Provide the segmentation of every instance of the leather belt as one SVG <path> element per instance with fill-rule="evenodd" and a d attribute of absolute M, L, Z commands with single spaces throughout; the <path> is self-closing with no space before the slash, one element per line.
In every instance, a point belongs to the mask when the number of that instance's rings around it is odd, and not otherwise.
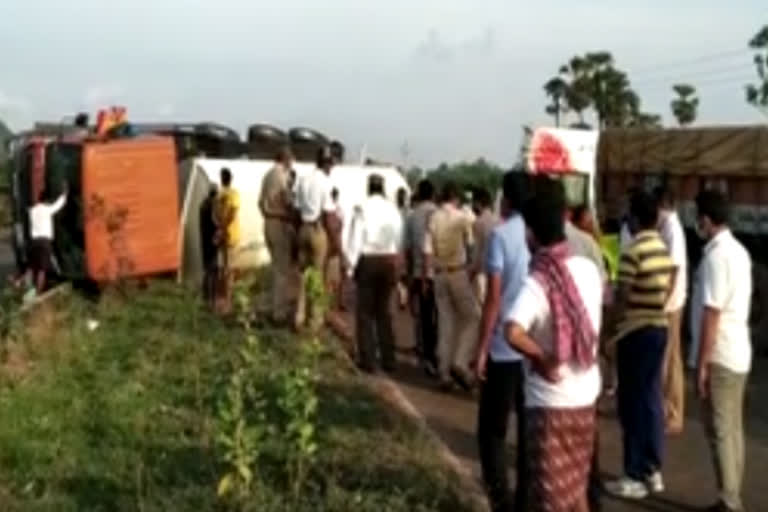
<path fill-rule="evenodd" d="M 453 273 L 461 271 L 466 270 L 466 265 L 455 265 L 457 266 L 435 267 L 435 274 L 440 274 Z"/>
<path fill-rule="evenodd" d="M 265 220 L 275 220 L 280 221 L 285 223 L 289 223 L 292 222 L 290 217 L 289 215 L 271 214 L 267 214 L 269 215 L 264 215 Z"/>

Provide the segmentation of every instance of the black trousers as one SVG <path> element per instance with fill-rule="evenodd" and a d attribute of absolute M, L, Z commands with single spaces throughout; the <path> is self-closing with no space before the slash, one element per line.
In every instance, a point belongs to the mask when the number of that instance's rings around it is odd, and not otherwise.
<path fill-rule="evenodd" d="M 438 338 L 437 325 L 437 313 L 434 283 L 433 279 L 417 278 L 413 280 L 411 292 L 412 296 L 416 301 L 418 308 L 418 316 L 416 320 L 418 324 L 420 349 L 421 356 L 424 362 L 428 362 L 437 367 L 437 356 L 436 351 Z"/>
<path fill-rule="evenodd" d="M 477 433 L 483 476 L 492 512 L 526 511 L 526 490 L 528 486 L 528 474 L 526 462 L 526 432 L 524 401 L 524 371 L 522 362 L 494 362 L 489 360 L 485 380 L 482 387 L 479 407 Z M 510 491 L 507 473 L 506 440 L 510 413 L 514 410 L 517 421 L 517 431 L 516 470 L 517 480 L 516 491 L 513 499 Z"/>
<path fill-rule="evenodd" d="M 617 346 L 618 384 L 618 413 L 623 432 L 624 454 L 624 471 L 627 476 L 638 481 L 643 481 L 653 473 L 662 469 L 665 435 L 664 411 L 663 406 L 661 381 L 667 337 L 667 329 L 662 327 L 645 327 L 632 332 L 619 341 Z"/>
<path fill-rule="evenodd" d="M 357 296 L 356 313 L 356 334 L 360 367 L 366 370 L 373 370 L 376 366 L 376 351 L 377 347 L 381 360 L 381 366 L 388 370 L 395 368 L 395 349 L 392 313 L 390 308 L 392 295 L 396 282 L 394 258 L 386 256 L 364 256 L 360 258 L 356 271 Z"/>

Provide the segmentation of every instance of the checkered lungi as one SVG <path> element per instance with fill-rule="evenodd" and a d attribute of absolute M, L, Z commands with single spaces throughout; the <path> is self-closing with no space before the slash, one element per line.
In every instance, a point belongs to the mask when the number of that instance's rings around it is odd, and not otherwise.
<path fill-rule="evenodd" d="M 572 512 L 585 499 L 593 451 L 596 423 L 596 411 L 594 406 L 582 408 L 530 408 L 526 410 L 527 420 L 528 459 L 530 480 L 528 502 L 530 512 Z"/>

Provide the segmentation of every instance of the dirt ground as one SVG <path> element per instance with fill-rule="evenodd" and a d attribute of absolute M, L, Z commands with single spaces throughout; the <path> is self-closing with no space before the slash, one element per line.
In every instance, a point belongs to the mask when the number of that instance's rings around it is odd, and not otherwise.
<path fill-rule="evenodd" d="M 415 358 L 408 353 L 413 347 L 413 331 L 410 316 L 393 306 L 400 354 L 400 366 L 394 379 L 405 395 L 425 418 L 428 424 L 448 446 L 460 460 L 470 468 L 476 478 L 480 480 L 480 469 L 475 438 L 476 398 L 470 394 L 457 392 L 448 394 L 438 391 L 435 385 L 417 366 Z M 715 501 L 715 482 L 708 448 L 699 416 L 699 406 L 689 388 L 687 407 L 687 421 L 683 435 L 668 439 L 664 473 L 667 491 L 661 495 L 641 502 L 628 503 L 606 497 L 604 501 L 605 512 L 675 511 L 694 511 Z M 768 472 L 768 397 L 768 361 L 762 357 L 756 359 L 747 392 L 747 463 L 744 496 L 747 511 L 768 511 L 768 501 L 763 493 L 764 477 Z M 621 433 L 616 417 L 614 404 L 609 401 L 601 403 L 601 469 L 607 479 L 620 473 L 622 448 Z M 346 313 L 333 316 L 333 321 L 351 337 L 353 331 L 353 314 Z M 514 450 L 515 441 L 510 438 L 510 451 Z"/>

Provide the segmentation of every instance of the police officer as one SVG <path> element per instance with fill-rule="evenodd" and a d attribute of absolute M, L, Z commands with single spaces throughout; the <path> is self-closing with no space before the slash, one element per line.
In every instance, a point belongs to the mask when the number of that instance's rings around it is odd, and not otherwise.
<path fill-rule="evenodd" d="M 473 242 L 472 228 L 475 218 L 460 208 L 458 189 L 450 182 L 442 190 L 439 207 L 430 217 L 423 248 L 425 272 L 432 268 L 434 272 L 435 293 L 438 313 L 438 356 L 441 385 L 446 391 L 452 387 L 451 377 L 467 390 L 471 385 L 469 365 L 480 318 L 479 303 L 471 285 L 467 257 Z"/>
<path fill-rule="evenodd" d="M 259 207 L 264 219 L 264 234 L 272 265 L 272 318 L 275 323 L 282 324 L 288 321 L 292 312 L 292 294 L 296 287 L 297 273 L 293 257 L 296 240 L 295 215 L 291 199 L 290 174 L 293 160 L 293 156 L 288 148 L 283 148 L 276 154 L 274 167 L 264 176 L 259 201 Z"/>

